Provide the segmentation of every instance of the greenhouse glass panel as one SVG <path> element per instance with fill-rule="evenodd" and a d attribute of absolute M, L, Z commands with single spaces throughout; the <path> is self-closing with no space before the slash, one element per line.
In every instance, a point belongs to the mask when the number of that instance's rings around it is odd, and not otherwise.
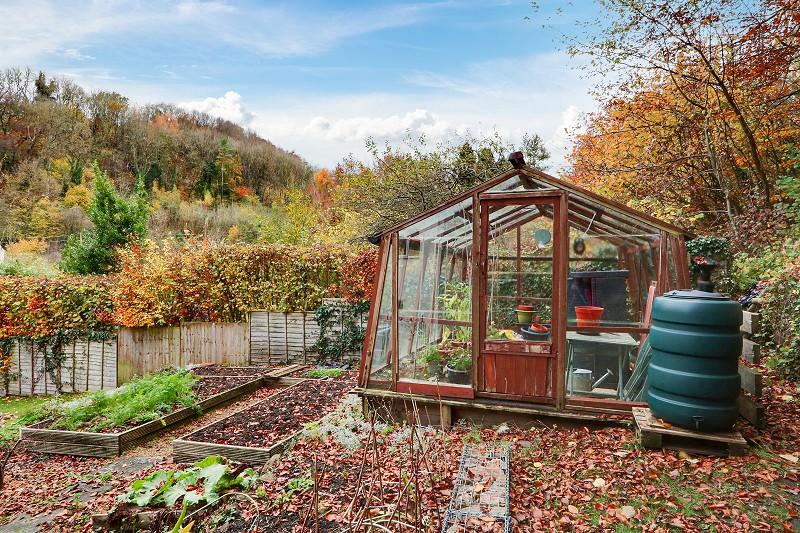
<path fill-rule="evenodd" d="M 398 377 L 401 382 L 470 385 L 472 360 L 471 347 L 471 291 L 472 203 L 470 199 L 436 213 L 400 231 L 398 242 Z"/>
<path fill-rule="evenodd" d="M 531 205 L 522 207 L 502 207 L 488 206 L 490 225 L 488 234 L 486 279 L 487 289 L 486 321 L 488 341 L 499 340 L 520 342 L 533 340 L 549 343 L 552 314 L 553 240 L 553 219 L 544 215 L 539 207 Z"/>
<path fill-rule="evenodd" d="M 370 375 L 370 381 L 392 381 L 391 350 L 392 300 L 392 263 L 390 259 L 385 266 L 385 273 L 383 286 L 381 292 L 374 346 L 372 353 Z M 392 258 L 390 244 L 387 257 Z"/>
<path fill-rule="evenodd" d="M 658 234 L 614 235 L 606 234 L 594 235 L 573 227 L 570 232 L 569 251 L 569 274 L 567 286 L 567 305 L 568 327 L 579 328 L 583 324 L 599 327 L 641 327 L 650 283 L 656 280 L 652 253 L 658 250 Z M 593 307 L 592 316 L 586 315 L 582 308 Z M 586 316 L 592 323 L 584 322 L 579 315 Z"/>

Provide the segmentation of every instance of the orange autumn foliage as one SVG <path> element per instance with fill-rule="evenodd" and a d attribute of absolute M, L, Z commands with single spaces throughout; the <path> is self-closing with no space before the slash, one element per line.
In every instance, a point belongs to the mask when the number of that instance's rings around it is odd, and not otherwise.
<path fill-rule="evenodd" d="M 568 179 L 661 217 L 692 227 L 716 230 L 736 236 L 759 216 L 769 227 L 774 205 L 781 201 L 777 178 L 797 172 L 785 154 L 800 143 L 800 71 L 800 3 L 781 0 L 767 0 L 749 5 L 738 2 L 670 2 L 663 0 L 649 0 L 635 5 L 613 0 L 609 3 L 620 7 L 617 20 L 607 25 L 606 33 L 582 50 L 591 51 L 611 65 L 607 70 L 621 73 L 599 111 L 586 117 L 584 131 L 576 135 Z"/>

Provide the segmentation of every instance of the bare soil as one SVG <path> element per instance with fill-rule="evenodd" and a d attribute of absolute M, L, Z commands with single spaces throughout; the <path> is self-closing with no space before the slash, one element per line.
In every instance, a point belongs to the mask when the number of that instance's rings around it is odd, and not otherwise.
<path fill-rule="evenodd" d="M 308 380 L 279 393 L 262 402 L 217 423 L 198 434 L 191 436 L 195 441 L 260 448 L 266 448 L 277 443 L 302 428 L 304 424 L 317 420 L 332 410 L 352 387 L 352 381 L 326 381 Z"/>

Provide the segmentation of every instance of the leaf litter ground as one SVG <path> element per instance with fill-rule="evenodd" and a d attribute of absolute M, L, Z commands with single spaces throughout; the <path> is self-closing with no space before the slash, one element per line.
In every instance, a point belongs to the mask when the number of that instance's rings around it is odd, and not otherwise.
<path fill-rule="evenodd" d="M 511 447 L 511 513 L 515 531 L 791 531 L 800 509 L 800 404 L 797 386 L 776 381 L 765 391 L 769 426 L 760 432 L 743 425 L 743 431 L 757 446 L 744 458 L 708 458 L 671 451 L 646 451 L 636 447 L 631 429 L 569 427 L 538 425 L 527 429 L 501 427 L 485 429 L 455 427 L 445 432 L 429 430 L 422 436 L 426 451 L 417 455 L 415 470 L 410 452 L 408 427 L 377 425 L 370 448 L 371 425 L 358 416 L 358 401 L 346 400 L 347 407 L 322 422 L 308 425 L 303 437 L 293 448 L 261 468 L 259 482 L 247 492 L 257 502 L 258 510 L 248 501 L 232 499 L 198 517 L 193 531 L 268 531 L 287 532 L 310 531 L 341 531 L 363 515 L 362 532 L 370 522 L 389 524 L 390 531 L 413 531 L 397 523 L 413 524 L 418 515 L 420 531 L 437 531 L 450 497 L 463 443 L 508 443 Z M 132 481 L 160 468 L 170 467 L 169 440 L 209 422 L 205 417 L 146 446 L 128 452 L 128 458 L 153 457 L 152 465 L 133 472 L 113 471 L 110 479 L 106 473 L 113 460 L 20 454 L 11 458 L 7 488 L 0 496 L 0 520 L 11 520 L 24 514 L 48 516 L 46 531 L 89 530 L 88 513 L 111 509 L 118 494 L 124 493 Z M 260 391 L 224 410 L 206 416 L 222 417 L 267 397 Z M 84 502 L 81 483 L 103 489 Z M 493 524 L 473 524 L 459 531 L 492 531 Z M 415 471 L 418 478 L 418 491 L 404 490 Z M 318 479 L 315 499 L 314 479 Z"/>

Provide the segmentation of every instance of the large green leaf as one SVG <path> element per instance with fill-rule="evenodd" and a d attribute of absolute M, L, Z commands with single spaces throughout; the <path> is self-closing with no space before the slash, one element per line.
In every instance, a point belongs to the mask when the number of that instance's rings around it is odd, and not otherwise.
<path fill-rule="evenodd" d="M 247 469 L 235 477 L 229 472 L 227 463 L 221 456 L 209 456 L 191 467 L 175 472 L 158 471 L 144 479 L 135 481 L 128 492 L 122 499 L 127 502 L 142 506 L 156 506 L 160 505 L 171 507 L 182 500 L 185 505 L 192 506 L 217 499 L 221 493 L 232 488 L 247 488 L 258 478 L 252 469 Z"/>
<path fill-rule="evenodd" d="M 164 492 L 170 489 L 172 485 L 175 472 L 160 470 L 143 479 L 134 481 L 129 492 L 125 497 L 125 501 L 143 507 L 151 504 Z"/>

